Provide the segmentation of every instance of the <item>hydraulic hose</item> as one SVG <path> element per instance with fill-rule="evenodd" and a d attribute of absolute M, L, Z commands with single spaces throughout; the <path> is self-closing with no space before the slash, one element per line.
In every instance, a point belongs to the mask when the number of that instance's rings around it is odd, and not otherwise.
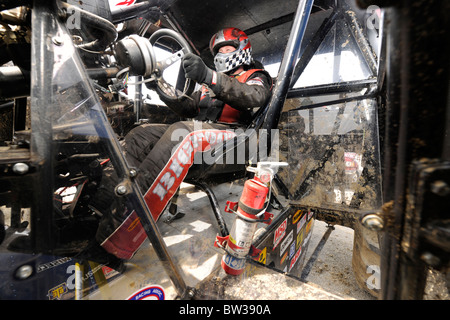
<path fill-rule="evenodd" d="M 59 3 L 66 15 L 69 12 L 79 14 L 81 22 L 88 27 L 90 27 L 100 31 L 103 35 L 92 41 L 84 44 L 78 45 L 79 48 L 94 51 L 99 51 L 104 50 L 107 46 L 115 41 L 118 37 L 118 33 L 113 23 L 99 16 L 79 8 L 80 7 L 75 6 L 62 2 Z"/>

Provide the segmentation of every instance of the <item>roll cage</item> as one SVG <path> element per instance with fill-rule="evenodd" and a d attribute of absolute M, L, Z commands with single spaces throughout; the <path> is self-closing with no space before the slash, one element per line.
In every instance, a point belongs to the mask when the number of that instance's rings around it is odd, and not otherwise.
<path fill-rule="evenodd" d="M 143 35 L 154 32 L 153 28 L 170 28 L 182 34 L 193 50 L 211 64 L 207 46 L 210 34 L 230 24 L 241 27 L 253 39 L 255 56 L 266 65 L 274 65 L 276 82 L 271 99 L 259 118 L 258 126 L 268 132 L 278 128 L 282 133 L 280 156 L 289 162 L 290 167 L 279 172 L 273 187 L 297 209 L 314 210 L 316 219 L 353 228 L 357 224 L 372 220 L 379 230 L 381 249 L 381 299 L 414 299 L 422 297 L 426 281 L 425 268 L 431 267 L 447 274 L 448 266 L 448 189 L 448 84 L 449 64 L 445 57 L 450 47 L 439 48 L 440 40 L 449 33 L 448 19 L 442 16 L 449 5 L 433 1 L 416 3 L 383 1 L 379 3 L 378 28 L 368 28 L 368 8 L 378 4 L 367 1 L 302 1 L 288 1 L 275 10 L 268 0 L 255 5 L 250 1 L 210 1 L 200 8 L 191 1 L 155 1 L 141 2 L 125 10 L 106 12 L 106 18 L 115 23 L 124 23 L 127 27 L 122 37 L 139 29 Z M 91 46 L 83 51 L 76 50 L 66 24 L 73 16 L 65 16 L 52 5 L 34 1 L 30 22 L 31 33 L 18 39 L 29 39 L 30 55 L 22 65 L 2 67 L 2 110 L 14 109 L 12 135 L 2 139 L 11 143 L 1 146 L 1 205 L 11 208 L 9 227 L 5 232 L 29 230 L 8 240 L 8 251 L 92 258 L 85 240 L 76 234 L 93 235 L 98 220 L 88 207 L 87 197 L 99 181 L 104 160 L 112 162 L 122 188 L 115 189 L 120 201 L 130 204 L 137 213 L 151 244 L 180 297 L 191 298 L 196 292 L 186 284 L 163 239 L 133 179 L 137 172 L 125 162 L 117 137 L 103 109 L 104 96 L 97 94 L 98 86 L 110 71 L 116 76 L 118 69 L 85 65 Z M 331 58 L 331 72 L 311 85 L 303 85 L 314 72 L 314 66 L 325 63 Z M 141 124 L 145 103 L 140 94 L 146 87 L 135 85 L 138 98 L 133 103 L 135 121 Z M 343 75 L 346 55 L 358 62 L 358 75 Z M 75 187 L 75 202 L 65 203 L 63 195 L 68 186 Z M 30 1 L 5 1 L 5 9 L 30 5 Z M 31 133 L 26 131 L 26 99 L 28 95 Z M 213 194 L 209 193 L 219 225 L 222 219 Z M 288 153 L 299 141 L 303 142 L 303 154 Z M 5 42 L 11 55 L 21 43 Z M 278 226 L 287 211 L 282 210 L 273 226 Z M 297 170 L 299 162 L 306 163 L 309 170 Z M 116 264 L 110 256 L 98 263 Z M 218 19 L 214 12 L 227 12 Z M 331 187 L 316 193 L 317 189 L 327 185 Z M 24 209 L 30 212 L 28 220 L 24 218 Z M 264 241 L 262 236 L 255 241 L 255 246 Z M 264 235 L 275 232 L 269 226 Z M 100 35 L 110 33 L 99 28 Z"/>

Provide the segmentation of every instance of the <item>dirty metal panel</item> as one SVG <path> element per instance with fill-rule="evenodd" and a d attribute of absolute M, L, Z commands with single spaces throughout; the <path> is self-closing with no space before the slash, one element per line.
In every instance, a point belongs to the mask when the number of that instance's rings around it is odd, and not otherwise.
<path fill-rule="evenodd" d="M 381 173 L 376 102 L 369 99 L 333 104 L 324 103 L 314 108 L 297 108 L 307 101 L 299 99 L 289 99 L 285 105 L 285 111 L 280 120 L 280 159 L 288 162 L 289 166 L 280 170 L 279 176 L 285 185 L 291 199 L 299 201 L 304 205 L 316 207 L 334 208 L 341 210 L 375 210 L 381 206 Z M 308 100 L 319 100 L 319 97 L 313 97 Z"/>

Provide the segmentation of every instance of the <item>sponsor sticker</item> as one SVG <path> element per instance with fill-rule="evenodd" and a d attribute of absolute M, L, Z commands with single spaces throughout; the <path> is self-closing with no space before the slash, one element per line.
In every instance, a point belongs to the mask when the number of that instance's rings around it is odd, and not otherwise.
<path fill-rule="evenodd" d="M 286 218 L 275 231 L 274 233 L 273 250 L 275 250 L 275 249 L 281 241 L 285 235 L 286 234 L 287 222 L 287 218 Z"/>
<path fill-rule="evenodd" d="M 295 252 L 296 246 L 295 248 L 295 243 L 293 242 L 290 247 L 289 256 L 290 260 L 292 258 Z"/>
<path fill-rule="evenodd" d="M 64 294 L 68 292 L 68 289 L 66 284 L 65 282 L 49 290 L 48 293 L 49 300 L 59 300 Z"/>
<path fill-rule="evenodd" d="M 137 1 L 135 0 L 110 0 L 110 3 L 111 7 L 116 6 L 120 7 L 124 6 L 128 6 L 132 5 Z"/>
<path fill-rule="evenodd" d="M 307 219 L 307 215 L 306 214 L 304 215 L 303 216 L 300 221 L 297 225 L 297 233 L 299 233 L 301 229 L 305 224 Z"/>
<path fill-rule="evenodd" d="M 299 220 L 302 214 L 302 210 L 298 210 L 293 216 L 292 220 L 292 224 L 296 224 Z"/>
<path fill-rule="evenodd" d="M 130 232 L 137 226 L 140 221 L 139 217 L 137 217 L 137 218 L 133 220 L 129 226 L 128 225 L 127 231 Z"/>
<path fill-rule="evenodd" d="M 312 235 L 312 233 L 309 233 L 304 240 L 303 244 L 302 244 L 304 248 L 306 246 Z"/>
<path fill-rule="evenodd" d="M 303 239 L 303 234 L 304 234 L 302 230 L 298 235 L 297 238 L 296 246 L 297 248 L 302 245 Z"/>
<path fill-rule="evenodd" d="M 118 274 L 120 273 L 117 271 L 107 266 L 102 266 L 102 271 L 106 279 L 109 279 Z"/>
<path fill-rule="evenodd" d="M 284 252 L 288 247 L 290 243 L 293 239 L 293 230 L 291 230 L 291 231 L 282 242 L 280 246 L 280 258 Z"/>
<path fill-rule="evenodd" d="M 280 264 L 283 264 L 286 259 L 288 255 L 288 251 L 286 251 L 282 258 L 280 260 Z"/>
<path fill-rule="evenodd" d="M 245 259 L 241 259 L 231 256 L 233 255 L 227 254 L 223 257 L 223 262 L 229 267 L 232 269 L 237 270 L 242 270 L 245 266 Z"/>
<path fill-rule="evenodd" d="M 258 262 L 259 262 L 265 265 L 267 260 L 267 247 L 266 247 L 260 252 Z"/>
<path fill-rule="evenodd" d="M 296 253 L 295 254 L 291 261 L 289 268 L 289 271 L 291 271 L 297 261 L 300 256 L 302 249 L 301 245 L 300 247 Z"/>
<path fill-rule="evenodd" d="M 39 264 L 37 268 L 37 273 L 39 273 L 55 267 L 56 267 L 72 260 L 72 258 L 65 257 L 60 259 L 48 262 L 49 263 Z"/>
<path fill-rule="evenodd" d="M 251 79 L 246 82 L 246 84 L 251 85 L 255 85 L 264 86 L 264 84 L 263 80 L 259 77 L 254 77 L 256 78 Z"/>
<path fill-rule="evenodd" d="M 165 295 L 164 290 L 161 286 L 155 285 L 151 285 L 141 289 L 126 299 L 129 300 L 165 300 Z"/>
<path fill-rule="evenodd" d="M 345 167 L 345 172 L 348 174 L 355 173 L 360 167 L 362 155 L 352 152 L 346 152 L 344 153 Z"/>
<path fill-rule="evenodd" d="M 305 232 L 308 234 L 310 231 L 312 226 L 313 220 L 310 220 L 307 225 L 305 229 Z"/>

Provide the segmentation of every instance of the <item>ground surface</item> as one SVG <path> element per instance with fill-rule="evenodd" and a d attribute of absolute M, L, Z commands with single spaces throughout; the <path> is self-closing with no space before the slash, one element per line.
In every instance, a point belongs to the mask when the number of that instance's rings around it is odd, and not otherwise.
<path fill-rule="evenodd" d="M 190 186 L 185 186 L 179 200 L 179 208 L 186 216 L 169 224 L 159 224 L 160 230 L 164 236 L 169 249 L 182 267 L 188 285 L 196 287 L 201 283 L 210 281 L 209 285 L 203 285 L 200 289 L 212 292 L 199 292 L 205 297 L 226 298 L 233 297 L 239 299 L 352 299 L 371 300 L 376 299 L 360 288 L 356 283 L 352 270 L 353 229 L 337 226 L 330 230 L 324 222 L 316 221 L 308 249 L 301 281 L 288 277 L 281 273 L 254 265 L 249 266 L 244 275 L 233 280 L 223 274 L 220 267 L 221 250 L 211 247 L 218 229 L 209 206 L 209 201 L 206 194 Z M 242 187 L 238 184 L 225 184 L 213 188 L 223 211 L 227 200 L 238 201 Z M 234 216 L 224 213 L 228 228 L 231 228 Z M 325 241 L 324 237 L 325 233 L 329 234 Z"/>
<path fill-rule="evenodd" d="M 323 221 L 315 221 L 309 243 L 301 276 L 296 278 L 290 277 L 279 271 L 270 269 L 254 263 L 248 263 L 244 273 L 240 277 L 227 276 L 219 265 L 224 253 L 213 245 L 219 229 L 211 209 L 208 198 L 205 193 L 188 184 L 183 184 L 178 202 L 179 210 L 186 214 L 181 218 L 168 223 L 163 221 L 169 214 L 167 210 L 157 225 L 171 256 L 187 286 L 196 289 L 195 299 L 305 300 L 309 299 L 320 300 L 374 300 L 375 298 L 357 285 L 352 266 L 353 237 L 355 233 L 352 229 L 340 226 L 329 227 Z M 147 240 L 133 258 L 126 262 L 126 270 L 124 274 L 106 285 L 100 286 L 98 290 L 83 297 L 83 299 L 96 299 L 121 300 L 149 285 L 158 285 L 163 288 L 167 299 L 177 299 L 175 287 L 165 271 L 151 244 Z M 235 218 L 233 214 L 228 214 L 223 211 L 227 200 L 237 201 L 241 195 L 242 183 L 226 183 L 213 188 L 229 230 Z M 440 300 L 450 299 L 442 274 L 429 270 L 425 299 Z M 9 209 L 1 208 L 6 216 L 5 221 L 9 221 Z"/>

